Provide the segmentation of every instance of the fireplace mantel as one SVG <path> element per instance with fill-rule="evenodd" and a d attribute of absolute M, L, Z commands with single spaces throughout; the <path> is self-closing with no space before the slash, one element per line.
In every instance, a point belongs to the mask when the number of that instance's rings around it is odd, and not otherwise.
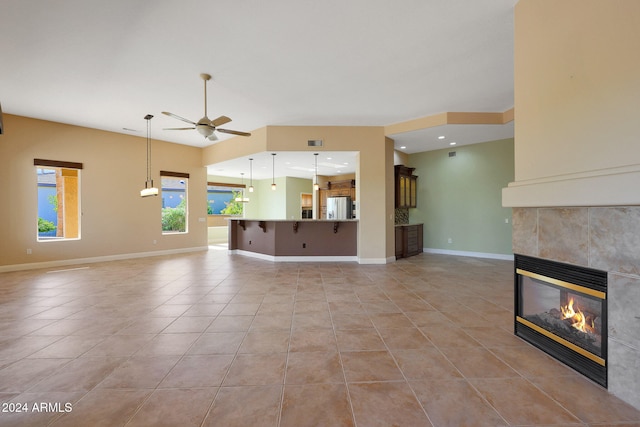
<path fill-rule="evenodd" d="M 640 188 L 640 165 L 629 166 L 551 177 L 513 182 L 502 190 L 502 203 L 504 207 L 526 207 L 591 206 L 619 206 L 640 205 L 640 191 L 628 191 L 632 188 Z"/>

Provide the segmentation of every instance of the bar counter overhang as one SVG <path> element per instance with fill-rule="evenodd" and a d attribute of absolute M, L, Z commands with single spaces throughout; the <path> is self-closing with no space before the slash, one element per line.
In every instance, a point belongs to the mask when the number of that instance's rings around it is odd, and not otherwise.
<path fill-rule="evenodd" d="M 358 261 L 357 252 L 357 238 L 358 220 L 349 219 L 337 220 L 319 220 L 305 219 L 301 220 L 251 219 L 229 218 L 229 252 L 279 262 L 349 261 Z"/>

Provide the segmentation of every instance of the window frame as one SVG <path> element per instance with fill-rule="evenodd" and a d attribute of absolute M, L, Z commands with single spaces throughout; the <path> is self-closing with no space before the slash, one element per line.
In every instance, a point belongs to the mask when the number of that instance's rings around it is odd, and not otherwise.
<path fill-rule="evenodd" d="M 160 170 L 160 195 L 162 199 L 161 210 L 161 229 L 162 235 L 174 235 L 189 234 L 189 196 L 188 198 L 189 190 L 189 179 L 190 175 L 186 173 Z M 163 182 L 163 178 L 176 179 L 181 179 L 185 180 L 184 194 L 185 206 L 184 231 L 178 230 L 164 230 L 164 226 L 162 224 L 163 215 L 165 211 L 164 202 L 164 194 L 166 191 Z"/>
<path fill-rule="evenodd" d="M 82 236 L 82 221 L 81 172 L 84 164 L 77 162 L 64 161 L 35 158 L 33 163 L 36 173 L 36 213 L 38 220 L 36 223 L 36 242 L 41 243 L 81 240 Z M 58 180 L 62 181 L 63 185 L 62 193 L 63 201 L 63 208 L 62 214 L 58 213 L 59 205 L 57 204 L 56 211 L 58 216 L 62 215 L 63 223 L 62 230 L 65 235 L 68 229 L 71 229 L 72 236 L 41 236 L 39 231 L 40 205 L 39 195 L 40 189 L 40 183 L 38 179 L 38 170 L 60 170 L 60 176 L 56 171 L 56 182 L 55 186 L 56 190 L 57 203 L 59 203 Z M 64 183 L 69 180 L 69 185 L 73 185 L 71 193 L 68 193 Z M 66 207 L 69 204 L 73 205 L 68 211 Z M 70 173 L 65 174 L 65 171 L 74 171 Z M 75 182 L 69 178 L 76 178 Z M 71 217 L 70 223 L 66 220 Z M 72 208 L 75 203 L 76 207 Z"/>

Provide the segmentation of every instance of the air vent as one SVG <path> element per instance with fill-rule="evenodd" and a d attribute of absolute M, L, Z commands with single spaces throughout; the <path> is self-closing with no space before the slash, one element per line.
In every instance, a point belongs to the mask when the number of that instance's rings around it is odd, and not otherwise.
<path fill-rule="evenodd" d="M 319 147 L 323 146 L 323 141 L 319 139 L 315 139 L 317 140 L 308 140 L 308 146 L 311 147 Z"/>
<path fill-rule="evenodd" d="M 456 151 L 452 151 L 448 153 L 448 156 L 451 157 L 455 157 L 456 155 Z"/>

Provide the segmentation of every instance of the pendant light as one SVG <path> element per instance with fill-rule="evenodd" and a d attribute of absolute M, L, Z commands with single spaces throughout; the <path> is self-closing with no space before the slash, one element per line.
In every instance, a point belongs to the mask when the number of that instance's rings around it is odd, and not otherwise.
<path fill-rule="evenodd" d="M 275 177 L 275 159 L 276 153 L 272 153 L 272 183 L 271 188 L 274 192 L 276 190 Z"/>
<path fill-rule="evenodd" d="M 314 191 L 318 191 L 319 189 L 318 178 L 318 174 L 317 157 L 319 153 L 314 153 L 315 159 L 315 177 L 313 187 Z"/>
<path fill-rule="evenodd" d="M 153 183 L 153 179 L 151 177 L 151 152 L 150 129 L 150 121 L 154 116 L 149 114 L 144 117 L 147 122 L 147 148 L 146 175 L 145 188 L 140 191 L 141 197 L 158 196 L 158 188 L 154 187 Z"/>
<path fill-rule="evenodd" d="M 254 192 L 254 188 L 252 184 L 252 163 L 253 159 L 251 158 L 249 159 L 250 163 L 250 181 L 249 192 Z"/>
<path fill-rule="evenodd" d="M 245 203 L 249 202 L 249 198 L 244 197 L 244 173 L 241 173 L 242 181 L 242 188 L 240 197 L 236 197 L 235 200 L 236 202 L 241 203 Z"/>

